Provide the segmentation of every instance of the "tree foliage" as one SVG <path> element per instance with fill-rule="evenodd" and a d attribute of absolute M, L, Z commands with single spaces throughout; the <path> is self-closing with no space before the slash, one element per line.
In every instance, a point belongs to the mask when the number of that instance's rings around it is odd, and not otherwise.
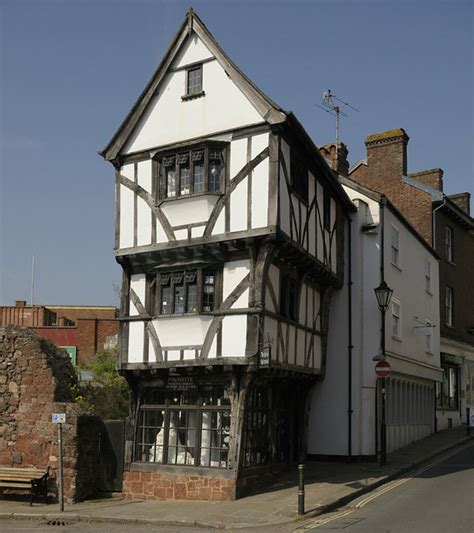
<path fill-rule="evenodd" d="M 80 381 L 75 387 L 74 393 L 76 402 L 86 411 L 97 415 L 104 419 L 122 419 L 129 415 L 129 391 L 127 383 L 123 377 L 119 375 L 115 368 L 115 353 L 103 351 L 96 354 L 96 358 L 92 363 L 78 365 L 77 369 L 80 371 L 84 370 L 92 372 L 93 378 L 93 382 L 88 382 Z"/>

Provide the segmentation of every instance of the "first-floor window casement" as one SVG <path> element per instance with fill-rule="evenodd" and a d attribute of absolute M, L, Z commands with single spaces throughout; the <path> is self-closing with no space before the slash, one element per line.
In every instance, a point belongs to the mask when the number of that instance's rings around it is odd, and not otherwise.
<path fill-rule="evenodd" d="M 399 231 L 396 227 L 392 225 L 391 228 L 391 261 L 394 266 L 400 267 L 400 259 L 399 236 Z"/>
<path fill-rule="evenodd" d="M 459 395 L 458 389 L 459 387 L 459 376 L 458 367 L 454 365 L 449 365 L 442 362 L 443 374 L 443 379 L 442 383 L 436 382 L 436 403 L 438 408 L 453 409 L 458 409 Z"/>
<path fill-rule="evenodd" d="M 396 301 L 392 301 L 391 307 L 392 313 L 392 336 L 398 339 L 402 338 L 401 337 L 401 308 L 400 303 Z"/>
<path fill-rule="evenodd" d="M 215 286 L 216 274 L 214 270 L 193 270 L 189 271 L 181 271 L 162 273 L 155 278 L 149 278 L 149 301 L 152 302 L 148 309 L 151 315 L 155 314 L 166 315 L 203 312 L 211 312 L 214 310 L 215 298 Z M 158 307 L 154 302 L 158 302 Z"/>
<path fill-rule="evenodd" d="M 453 325 L 453 290 L 450 286 L 446 286 L 445 291 L 445 324 L 448 326 L 452 327 Z"/>
<path fill-rule="evenodd" d="M 225 149 L 226 145 L 222 143 L 211 143 L 204 145 L 200 145 L 190 149 L 183 149 L 174 153 L 169 153 L 156 157 L 160 164 L 159 177 L 159 200 L 208 192 L 220 192 L 224 190 L 225 174 Z M 154 165 L 154 172 L 158 171 Z"/>
<path fill-rule="evenodd" d="M 135 461 L 173 465 L 185 465 L 218 468 L 226 468 L 228 464 L 228 456 L 230 433 L 230 401 L 224 387 L 216 385 L 204 385 L 192 390 L 179 391 L 151 388 L 145 392 L 140 408 L 135 440 Z"/>

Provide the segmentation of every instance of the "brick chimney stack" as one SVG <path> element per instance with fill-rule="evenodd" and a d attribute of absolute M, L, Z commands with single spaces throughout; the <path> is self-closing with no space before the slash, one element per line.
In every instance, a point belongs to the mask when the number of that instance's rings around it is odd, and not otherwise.
<path fill-rule="evenodd" d="M 442 192 L 443 190 L 443 170 L 439 168 L 431 169 L 419 172 L 409 174 L 409 177 L 417 181 Z"/>
<path fill-rule="evenodd" d="M 327 162 L 331 169 L 335 171 L 339 175 L 347 177 L 349 172 L 349 164 L 347 158 L 348 150 L 345 144 L 341 142 L 337 143 L 330 143 L 319 147 L 319 151 L 322 156 Z"/>
<path fill-rule="evenodd" d="M 471 196 L 469 192 L 465 192 L 456 194 L 452 195 L 449 195 L 448 198 L 453 202 L 463 211 L 467 214 L 470 215 L 470 198 Z"/>
<path fill-rule="evenodd" d="M 365 143 L 367 148 L 367 161 L 370 174 L 372 178 L 371 182 L 376 182 L 378 178 L 383 179 L 385 183 L 389 182 L 400 181 L 402 176 L 407 175 L 407 145 L 409 138 L 405 131 L 401 128 L 374 134 L 368 136 Z"/>

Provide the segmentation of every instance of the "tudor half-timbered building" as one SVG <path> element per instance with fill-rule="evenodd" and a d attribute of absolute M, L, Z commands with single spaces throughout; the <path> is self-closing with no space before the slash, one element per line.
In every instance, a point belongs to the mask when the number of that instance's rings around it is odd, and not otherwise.
<path fill-rule="evenodd" d="M 303 127 L 292 114 L 284 111 L 259 90 L 225 54 L 195 13 L 191 9 L 151 80 L 101 155 L 114 165 L 116 178 L 116 259 L 123 268 L 118 368 L 126 376 L 132 392 L 133 404 L 127 437 L 124 491 L 129 497 L 224 499 L 237 497 L 249 485 L 301 458 L 306 452 L 306 433 L 310 390 L 324 374 L 331 294 L 343 283 L 344 233 L 351 204 Z"/>

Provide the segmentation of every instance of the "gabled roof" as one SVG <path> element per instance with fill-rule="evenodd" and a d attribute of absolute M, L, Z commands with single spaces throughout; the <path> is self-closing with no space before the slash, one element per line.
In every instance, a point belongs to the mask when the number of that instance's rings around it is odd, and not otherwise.
<path fill-rule="evenodd" d="M 189 9 L 183 23 L 168 48 L 161 62 L 147 85 L 120 126 L 104 149 L 98 153 L 107 160 L 114 160 L 120 152 L 146 110 L 148 105 L 155 94 L 169 68 L 187 37 L 193 32 L 198 36 L 214 56 L 232 80 L 239 88 L 262 116 L 270 124 L 276 124 L 285 121 L 287 117 L 285 111 L 281 108 L 267 96 L 245 75 L 225 53 L 206 27 L 193 10 Z"/>

